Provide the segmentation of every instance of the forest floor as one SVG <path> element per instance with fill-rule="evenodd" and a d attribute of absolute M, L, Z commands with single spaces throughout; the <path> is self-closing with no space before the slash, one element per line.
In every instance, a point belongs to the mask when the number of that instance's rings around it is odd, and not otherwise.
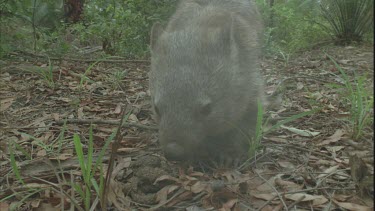
<path fill-rule="evenodd" d="M 301 113 L 316 110 L 311 114 L 285 124 L 274 131 L 264 135 L 260 152 L 244 169 L 205 169 L 167 161 L 164 157 L 157 142 L 156 123 L 152 120 L 148 82 L 149 61 L 96 61 L 63 59 L 47 61 L 44 57 L 18 52 L 0 61 L 0 211 L 7 210 L 11 207 L 21 210 L 61 210 L 62 206 L 67 210 L 74 205 L 73 201 L 83 207 L 82 198 L 72 184 L 84 187 L 83 171 L 80 166 L 75 142 L 78 136 L 87 155 L 92 142 L 94 150 L 92 155 L 94 164 L 100 157 L 99 152 L 112 138 L 120 142 L 115 148 L 111 143 L 102 160 L 103 168 L 102 175 L 106 175 L 111 149 L 117 149 L 115 164 L 106 197 L 113 210 L 298 210 L 373 210 L 374 188 L 373 184 L 374 162 L 373 121 L 366 128 L 360 128 L 358 138 L 354 137 L 356 127 L 351 118 L 354 114 L 348 99 L 356 95 L 349 92 L 345 78 L 327 55 L 331 56 L 346 73 L 355 91 L 359 80 L 365 89 L 360 93 L 368 93 L 367 100 L 373 100 L 374 55 L 373 46 L 362 45 L 341 47 L 327 46 L 305 52 L 289 59 L 277 57 L 263 59 L 261 67 L 265 78 L 267 95 L 279 94 L 279 101 L 267 110 L 266 116 L 270 118 L 269 124 L 274 125 L 278 122 Z M 127 119 L 121 130 L 121 136 L 112 137 L 124 112 Z M 98 203 L 94 193 L 89 204 Z M 373 120 L 373 108 L 367 114 Z M 90 138 L 90 123 L 93 129 Z M 98 171 L 94 177 L 98 179 Z"/>

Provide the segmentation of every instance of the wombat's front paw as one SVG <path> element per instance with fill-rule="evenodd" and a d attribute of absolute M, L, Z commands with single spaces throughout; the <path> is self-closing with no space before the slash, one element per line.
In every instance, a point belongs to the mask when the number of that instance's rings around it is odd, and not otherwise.
<path fill-rule="evenodd" d="M 220 168 L 235 168 L 239 167 L 242 163 L 244 159 L 244 156 L 240 156 L 237 154 L 227 154 L 223 153 L 223 154 L 218 155 L 218 159 L 217 167 Z"/>

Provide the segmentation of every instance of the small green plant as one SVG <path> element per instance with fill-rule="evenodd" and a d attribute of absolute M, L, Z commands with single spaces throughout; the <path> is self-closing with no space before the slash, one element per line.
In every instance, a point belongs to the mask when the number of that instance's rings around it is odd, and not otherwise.
<path fill-rule="evenodd" d="M 284 52 L 280 49 L 279 48 L 279 53 L 281 56 L 284 62 L 284 66 L 287 67 L 289 65 L 289 61 L 290 59 L 291 53 Z"/>
<path fill-rule="evenodd" d="M 91 83 L 95 82 L 86 75 L 89 75 L 91 72 L 93 67 L 99 63 L 108 59 L 112 58 L 112 56 L 108 56 L 100 59 L 99 59 L 90 65 L 81 76 L 80 85 L 80 89 L 82 89 L 85 82 L 88 81 Z M 123 80 L 126 74 L 126 72 L 124 71 L 115 71 L 109 78 L 109 83 L 110 81 L 111 85 L 114 85 L 114 88 L 120 87 L 121 84 L 121 80 Z"/>
<path fill-rule="evenodd" d="M 61 188 L 62 183 L 63 185 L 70 184 L 70 182 L 65 180 L 65 176 L 60 176 L 58 172 L 67 172 L 59 165 L 55 168 L 60 168 L 59 171 L 55 171 L 56 176 L 60 184 L 55 184 L 40 178 L 32 177 L 32 178 L 45 184 L 49 184 L 50 188 L 70 199 L 71 202 L 76 209 L 81 211 L 88 210 L 96 206 L 98 201 L 103 198 L 104 186 L 104 172 L 102 162 L 104 156 L 109 145 L 115 137 L 117 131 L 115 131 L 111 134 L 98 154 L 94 156 L 93 132 L 93 128 L 91 125 L 89 132 L 89 138 L 87 144 L 87 151 L 82 147 L 82 143 L 80 137 L 75 133 L 73 137 L 73 142 L 82 173 L 83 183 L 71 183 L 72 188 L 80 195 L 76 198 Z M 9 142 L 10 154 L 10 163 L 12 168 L 12 172 L 17 180 L 20 184 L 27 185 L 17 164 L 18 156 L 30 160 L 34 159 L 28 151 L 18 144 L 14 142 Z M 58 156 L 62 151 L 66 127 L 65 124 L 57 139 L 47 144 L 35 137 L 28 134 L 22 133 L 22 135 L 31 139 L 38 146 L 47 151 L 47 156 Z M 44 190 L 40 188 L 28 188 L 27 190 L 20 192 L 16 192 L 0 200 L 0 202 L 10 199 L 17 196 L 23 199 L 17 203 L 12 204 L 15 210 L 25 202 L 29 198 L 33 196 L 37 193 Z M 98 180 L 95 178 L 98 174 Z M 83 155 L 87 152 L 87 156 Z M 57 163 L 61 163 L 58 159 Z M 94 162 L 94 157 L 96 158 Z M 94 196 L 96 200 L 93 199 Z"/>
<path fill-rule="evenodd" d="M 344 44 L 348 44 L 353 41 L 362 41 L 366 32 L 370 31 L 373 27 L 373 15 L 374 13 L 373 8 L 374 4 L 374 0 L 322 0 L 320 5 L 322 14 L 324 18 L 328 21 L 331 26 L 331 29 L 338 42 Z"/>
<path fill-rule="evenodd" d="M 122 87 L 123 80 L 128 72 L 120 70 L 115 70 L 114 72 L 110 73 L 110 75 L 108 77 L 108 82 L 110 86 L 114 89 L 118 89 Z"/>
<path fill-rule="evenodd" d="M 17 148 L 21 148 L 22 149 L 22 147 L 20 147 L 17 143 L 13 143 L 13 146 L 10 147 L 10 161 L 13 172 L 15 175 L 15 176 L 17 179 L 21 184 L 25 184 L 22 178 L 18 167 L 17 164 L 15 157 L 14 149 L 17 147 Z M 21 152 L 24 153 L 23 149 Z M 27 152 L 26 155 L 28 155 Z"/>
<path fill-rule="evenodd" d="M 256 125 L 255 136 L 252 140 L 251 138 L 250 147 L 248 152 L 249 158 L 253 157 L 256 153 L 256 151 L 261 145 L 260 143 L 262 138 L 264 135 L 269 133 L 278 129 L 283 125 L 294 121 L 305 116 L 311 115 L 318 111 L 320 109 L 315 109 L 297 114 L 289 117 L 276 123 L 276 124 L 267 129 L 264 129 L 267 127 L 264 127 L 268 124 L 269 118 L 264 121 L 264 113 L 262 104 L 259 101 L 258 104 L 257 123 Z"/>
<path fill-rule="evenodd" d="M 93 160 L 93 155 L 94 151 L 93 144 L 93 132 L 92 127 L 90 127 L 87 154 L 85 157 L 80 137 L 76 134 L 74 134 L 73 139 L 74 144 L 76 153 L 78 158 L 80 167 L 82 172 L 83 184 L 77 184 L 79 183 L 72 184 L 73 188 L 77 191 L 83 201 L 84 210 L 92 210 L 97 205 L 94 203 L 92 191 L 96 191 L 95 200 L 99 200 L 103 198 L 102 194 L 104 190 L 104 173 L 102 164 L 102 160 L 107 149 L 109 145 L 115 136 L 116 132 L 113 132 L 111 136 L 108 138 L 98 156 L 94 165 Z M 99 170 L 99 184 L 95 177 L 95 173 Z"/>
<path fill-rule="evenodd" d="M 365 88 L 366 86 L 365 82 L 366 76 L 359 76 L 354 72 L 354 77 L 353 84 L 350 80 L 350 78 L 347 74 L 336 62 L 333 58 L 327 55 L 331 60 L 339 71 L 340 72 L 344 82 L 344 86 L 343 87 L 345 91 L 343 94 L 344 99 L 351 105 L 349 110 L 350 116 L 349 120 L 351 129 L 351 134 L 353 139 L 357 140 L 362 137 L 365 128 L 370 126 L 373 120 L 373 102 L 374 104 L 373 94 Z"/>
<path fill-rule="evenodd" d="M 41 77 L 42 75 L 43 80 L 46 82 L 47 86 L 51 88 L 52 89 L 56 88 L 55 87 L 55 83 L 53 77 L 53 65 L 50 60 L 49 58 L 49 64 L 47 68 L 45 69 L 39 68 L 39 70 L 38 72 Z"/>
<path fill-rule="evenodd" d="M 22 68 L 22 70 L 39 75 L 43 80 L 48 87 L 52 89 L 56 88 L 55 87 L 55 84 L 53 76 L 53 65 L 50 59 L 48 57 L 49 65 L 46 67 L 34 67 Z"/>
<path fill-rule="evenodd" d="M 255 137 L 251 139 L 250 138 L 250 143 L 249 147 L 248 154 L 250 158 L 255 156 L 256 154 L 257 149 L 259 149 L 261 140 L 263 135 L 263 128 L 262 123 L 263 125 L 263 115 L 264 115 L 262 103 L 258 100 L 258 105 L 257 120 L 255 132 Z"/>
<path fill-rule="evenodd" d="M 23 203 L 30 198 L 39 192 L 43 191 L 43 189 L 39 188 L 31 188 L 33 187 L 26 188 L 28 187 L 22 177 L 20 169 L 18 165 L 17 164 L 16 154 L 19 154 L 24 157 L 28 160 L 31 160 L 32 158 L 31 154 L 25 149 L 20 145 L 15 142 L 9 142 L 10 158 L 10 162 L 12 171 L 10 172 L 14 173 L 15 177 L 20 184 L 25 185 L 26 189 L 26 190 L 18 192 L 16 191 L 12 194 L 1 199 L 0 198 L 0 202 L 4 201 L 9 200 L 14 197 L 18 197 L 21 198 L 17 203 L 13 203 L 9 209 L 12 210 L 18 210 Z"/>
<path fill-rule="evenodd" d="M 81 90 L 83 88 L 83 84 L 87 81 L 91 82 L 91 83 L 95 82 L 91 80 L 87 75 L 89 75 L 91 73 L 91 69 L 97 64 L 103 60 L 104 59 L 100 59 L 98 60 L 93 63 L 87 68 L 83 74 L 81 74 L 80 87 Z"/>
<path fill-rule="evenodd" d="M 296 114 L 278 122 L 274 125 L 272 126 L 268 129 L 264 131 L 264 135 L 273 131 L 280 128 L 283 125 L 294 121 L 305 116 L 311 115 L 315 113 L 321 109 L 318 108 L 308 111 L 297 114 Z M 268 121 L 267 119 L 266 124 Z"/>

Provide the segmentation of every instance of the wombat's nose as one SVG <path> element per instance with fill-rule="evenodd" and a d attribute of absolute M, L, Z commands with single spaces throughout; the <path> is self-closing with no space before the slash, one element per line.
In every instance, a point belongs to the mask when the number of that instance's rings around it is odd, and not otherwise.
<path fill-rule="evenodd" d="M 184 151 L 183 147 L 175 142 L 174 142 L 167 144 L 165 148 L 164 149 L 165 157 L 170 160 L 181 161 L 183 159 L 184 155 Z"/>

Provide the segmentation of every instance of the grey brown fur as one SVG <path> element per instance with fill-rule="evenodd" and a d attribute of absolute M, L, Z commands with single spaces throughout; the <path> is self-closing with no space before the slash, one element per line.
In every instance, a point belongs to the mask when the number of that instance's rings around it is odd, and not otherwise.
<path fill-rule="evenodd" d="M 167 158 L 175 160 L 189 160 L 210 158 L 231 161 L 246 157 L 249 141 L 255 129 L 257 110 L 257 100 L 263 100 L 263 82 L 258 67 L 258 61 L 260 44 L 259 37 L 262 29 L 258 13 L 254 5 L 249 0 L 185 0 L 180 2 L 175 13 L 164 29 L 159 23 L 154 25 L 151 34 L 151 54 L 150 89 L 152 101 L 159 127 L 159 140 Z"/>

